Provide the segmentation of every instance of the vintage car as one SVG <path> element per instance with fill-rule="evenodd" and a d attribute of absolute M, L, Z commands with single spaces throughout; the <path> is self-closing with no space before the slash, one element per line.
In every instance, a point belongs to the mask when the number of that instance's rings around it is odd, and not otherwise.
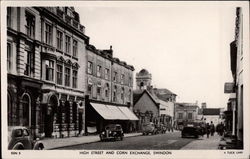
<path fill-rule="evenodd" d="M 123 140 L 124 135 L 122 127 L 120 124 L 108 124 L 110 125 L 106 125 L 104 129 L 100 134 L 99 136 L 101 141 L 112 140 L 119 140 L 117 139 Z"/>
<path fill-rule="evenodd" d="M 181 136 L 182 138 L 187 137 L 193 137 L 198 138 L 200 134 L 201 136 L 202 134 L 202 132 L 200 128 L 192 126 L 188 126 L 184 127 L 181 133 Z"/>
<path fill-rule="evenodd" d="M 143 135 L 146 135 L 151 134 L 152 135 L 157 133 L 157 129 L 154 123 L 150 122 L 148 123 L 146 123 L 142 124 L 142 131 Z"/>
<path fill-rule="evenodd" d="M 35 140 L 33 140 L 33 138 L 30 132 L 26 127 L 20 126 L 9 126 L 8 129 L 8 149 L 11 150 L 40 150 L 44 149 L 44 145 L 38 138 Z"/>

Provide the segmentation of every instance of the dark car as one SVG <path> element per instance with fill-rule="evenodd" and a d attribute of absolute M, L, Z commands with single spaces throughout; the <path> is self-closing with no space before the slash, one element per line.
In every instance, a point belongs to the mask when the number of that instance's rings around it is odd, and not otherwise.
<path fill-rule="evenodd" d="M 100 140 L 102 141 L 109 140 L 119 140 L 117 139 L 123 140 L 124 135 L 122 127 L 120 124 L 110 124 L 106 126 L 105 126 L 104 130 L 101 132 L 99 136 L 100 136 Z"/>
<path fill-rule="evenodd" d="M 26 127 L 20 126 L 11 126 L 9 127 L 8 128 L 8 149 L 11 150 L 40 150 L 44 149 L 44 145 L 43 144 L 38 138 L 35 140 L 33 140 L 33 138 L 30 132 Z"/>
<path fill-rule="evenodd" d="M 150 122 L 148 123 L 144 123 L 142 126 L 142 131 L 143 135 L 146 135 L 151 134 L 152 135 L 157 133 L 157 129 L 154 123 Z"/>
<path fill-rule="evenodd" d="M 183 138 L 186 137 L 193 137 L 198 138 L 200 134 L 201 136 L 202 134 L 201 129 L 200 129 L 196 127 L 184 127 L 181 133 L 181 137 Z"/>

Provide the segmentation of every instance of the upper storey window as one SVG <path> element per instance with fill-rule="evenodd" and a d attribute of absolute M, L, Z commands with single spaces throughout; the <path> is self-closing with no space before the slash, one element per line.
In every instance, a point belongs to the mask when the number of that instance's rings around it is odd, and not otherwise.
<path fill-rule="evenodd" d="M 63 33 L 61 31 L 57 30 L 57 49 L 62 50 L 63 50 Z"/>
<path fill-rule="evenodd" d="M 69 54 L 70 54 L 71 40 L 70 36 L 66 35 L 65 36 L 65 52 Z"/>
<path fill-rule="evenodd" d="M 50 24 L 46 23 L 45 26 L 45 43 L 51 45 L 52 45 L 52 26 Z"/>
<path fill-rule="evenodd" d="M 87 68 L 88 74 L 93 74 L 93 63 L 89 61 L 88 62 L 88 70 Z"/>
<path fill-rule="evenodd" d="M 54 81 L 54 61 L 50 60 L 46 60 L 45 62 L 46 72 L 46 80 L 50 81 Z"/>
<path fill-rule="evenodd" d="M 11 27 L 11 19 L 12 21 L 11 16 L 11 7 L 7 7 L 7 26 L 10 27 Z"/>
<path fill-rule="evenodd" d="M 26 33 L 29 37 L 34 38 L 35 36 L 35 16 L 31 14 L 28 12 L 25 13 L 26 17 Z"/>
<path fill-rule="evenodd" d="M 77 40 L 73 40 L 73 56 L 76 57 L 77 57 L 78 53 L 78 44 Z"/>

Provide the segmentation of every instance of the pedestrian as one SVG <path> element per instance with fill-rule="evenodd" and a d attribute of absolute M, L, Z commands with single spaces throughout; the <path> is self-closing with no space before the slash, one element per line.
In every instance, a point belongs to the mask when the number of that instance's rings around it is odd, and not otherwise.
<path fill-rule="evenodd" d="M 206 130 L 207 138 L 209 138 L 210 130 L 210 126 L 208 122 L 206 125 Z"/>
<path fill-rule="evenodd" d="M 215 127 L 212 121 L 211 122 L 210 126 L 211 136 L 214 136 L 215 128 Z"/>
<path fill-rule="evenodd" d="M 220 126 L 220 130 L 219 133 L 221 137 L 224 133 L 225 128 L 223 123 L 221 122 Z"/>

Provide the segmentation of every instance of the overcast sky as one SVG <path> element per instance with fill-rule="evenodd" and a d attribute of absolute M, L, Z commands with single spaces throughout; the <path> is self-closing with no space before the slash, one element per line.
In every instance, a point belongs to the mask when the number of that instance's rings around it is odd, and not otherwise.
<path fill-rule="evenodd" d="M 232 82 L 232 76 L 230 70 L 230 49 L 229 45 L 234 39 L 234 33 L 236 5 L 222 5 L 218 2 L 208 3 L 186 3 L 186 4 L 174 2 L 170 3 L 162 2 L 157 3 L 149 2 L 131 2 L 129 3 L 117 3 L 114 5 L 94 5 L 75 7 L 76 11 L 80 14 L 80 20 L 86 29 L 86 35 L 90 37 L 90 43 L 94 45 L 99 49 L 108 49 L 111 44 L 113 46 L 114 56 L 120 58 L 120 60 L 125 61 L 135 67 L 134 75 L 143 68 L 147 69 L 152 75 L 152 83 L 154 87 L 161 88 L 167 88 L 178 95 L 177 102 L 194 102 L 198 101 L 199 106 L 201 102 L 207 102 L 208 107 L 225 107 L 228 99 L 228 95 L 224 93 L 224 82 Z"/>

